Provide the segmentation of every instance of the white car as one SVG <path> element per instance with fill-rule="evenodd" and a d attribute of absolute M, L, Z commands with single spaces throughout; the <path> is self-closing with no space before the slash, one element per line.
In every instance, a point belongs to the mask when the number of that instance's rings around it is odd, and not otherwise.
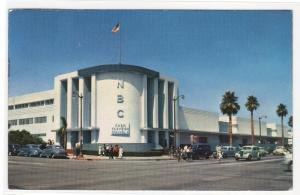
<path fill-rule="evenodd" d="M 260 160 L 261 158 L 259 151 L 259 148 L 258 147 L 253 145 L 248 145 L 250 146 L 243 146 L 241 150 L 239 152 L 235 153 L 235 159 L 238 160 L 243 159 L 250 160 L 257 159 L 255 160 Z"/>
<path fill-rule="evenodd" d="M 284 155 L 285 153 L 286 152 L 287 152 L 286 148 L 285 148 L 282 146 L 277 146 L 275 150 L 273 151 L 273 155 Z"/>
<path fill-rule="evenodd" d="M 293 157 L 292 152 L 285 152 L 284 159 L 283 163 L 286 165 L 288 170 L 293 170 Z"/>

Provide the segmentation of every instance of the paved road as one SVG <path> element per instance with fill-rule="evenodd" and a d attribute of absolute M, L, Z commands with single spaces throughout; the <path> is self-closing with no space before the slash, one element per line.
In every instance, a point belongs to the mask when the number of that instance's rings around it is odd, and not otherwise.
<path fill-rule="evenodd" d="M 260 161 L 236 161 L 232 159 L 227 159 L 220 163 L 216 160 L 201 160 L 189 162 L 178 162 L 174 160 L 152 161 L 109 160 L 95 161 L 84 161 L 60 159 L 48 159 L 21 157 L 9 157 L 8 166 L 8 181 L 10 189 L 36 189 L 59 190 L 67 189 L 72 190 L 76 189 L 87 190 L 289 190 L 292 186 L 292 172 L 285 171 L 281 157 L 268 157 Z"/>

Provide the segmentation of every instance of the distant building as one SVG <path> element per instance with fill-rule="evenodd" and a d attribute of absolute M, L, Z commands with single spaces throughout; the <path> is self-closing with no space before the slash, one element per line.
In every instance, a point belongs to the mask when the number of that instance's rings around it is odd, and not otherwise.
<path fill-rule="evenodd" d="M 153 149 L 160 149 L 174 145 L 174 136 L 176 140 L 176 145 L 203 142 L 208 143 L 213 147 L 218 144 L 228 144 L 228 117 L 211 112 L 179 106 L 179 100 L 174 103 L 173 99 L 179 96 L 179 82 L 174 78 L 163 76 L 158 72 L 138 66 L 118 64 L 114 65 L 103 65 L 82 69 L 69 73 L 56 76 L 54 80 L 54 90 L 13 97 L 9 97 L 8 114 L 9 130 L 25 129 L 45 140 L 51 139 L 60 144 L 60 138 L 58 130 L 61 126 L 61 116 L 67 120 L 67 148 L 72 149 L 80 137 L 80 99 L 77 95 L 82 95 L 82 124 L 84 149 L 96 149 L 97 143 L 116 144 L 123 145 L 125 151 L 145 151 Z M 250 120 L 246 118 L 233 117 L 233 145 L 239 145 L 250 144 Z M 281 129 L 279 125 L 261 122 L 261 134 L 260 134 L 258 121 L 255 121 L 255 138 L 256 142 L 261 138 L 263 143 L 274 143 L 279 141 L 281 137 Z M 174 135 L 174 124 L 177 129 L 175 137 Z M 285 133 L 286 138 L 289 133 Z"/>

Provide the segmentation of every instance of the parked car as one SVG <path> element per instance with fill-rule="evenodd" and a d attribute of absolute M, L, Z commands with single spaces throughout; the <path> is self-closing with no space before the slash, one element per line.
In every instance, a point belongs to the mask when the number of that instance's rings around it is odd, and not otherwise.
<path fill-rule="evenodd" d="M 28 144 L 22 147 L 17 155 L 20 156 L 21 156 L 34 157 L 32 156 L 38 157 L 42 151 L 39 147 L 38 145 L 34 144 Z"/>
<path fill-rule="evenodd" d="M 8 155 L 11 156 L 17 155 L 20 149 L 20 145 L 18 144 L 9 144 L 8 147 Z"/>
<path fill-rule="evenodd" d="M 46 146 L 46 147 L 42 152 L 40 155 L 40 157 L 55 158 L 67 158 L 67 153 L 62 146 L 58 145 L 48 145 L 50 146 Z"/>
<path fill-rule="evenodd" d="M 287 170 L 293 170 L 293 157 L 292 152 L 286 152 L 284 156 L 284 160 L 283 163 L 287 166 Z"/>
<path fill-rule="evenodd" d="M 243 159 L 250 160 L 257 159 L 255 160 L 260 160 L 261 158 L 259 151 L 259 147 L 252 145 L 248 145 L 250 146 L 243 146 L 241 150 L 235 154 L 235 159 L 238 160 Z"/>
<path fill-rule="evenodd" d="M 224 158 L 230 157 L 234 157 L 236 152 L 237 152 L 236 149 L 237 151 L 236 147 L 232 146 L 223 146 L 221 147 L 221 151 L 222 153 Z"/>
<path fill-rule="evenodd" d="M 273 155 L 284 155 L 287 151 L 287 149 L 283 146 L 277 146 L 273 152 Z"/>
<path fill-rule="evenodd" d="M 268 151 L 263 147 L 259 147 L 259 152 L 261 157 L 263 157 L 267 155 L 268 153 Z"/>
<path fill-rule="evenodd" d="M 211 154 L 212 156 L 212 152 L 209 144 L 203 143 L 199 143 L 197 144 L 193 144 L 192 147 L 192 158 L 195 159 L 205 158 L 208 159 Z"/>

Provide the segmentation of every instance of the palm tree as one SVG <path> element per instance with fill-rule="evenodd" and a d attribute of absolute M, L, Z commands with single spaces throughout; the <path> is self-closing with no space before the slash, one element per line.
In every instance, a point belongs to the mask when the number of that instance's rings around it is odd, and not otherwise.
<path fill-rule="evenodd" d="M 253 115 L 253 111 L 257 109 L 258 108 L 260 104 L 258 102 L 257 98 L 253 96 L 248 96 L 247 101 L 245 105 L 248 111 L 250 111 L 251 115 L 251 144 L 254 145 L 254 128 Z"/>
<path fill-rule="evenodd" d="M 222 113 L 228 115 L 229 119 L 229 131 L 228 129 L 229 135 L 229 141 L 230 147 L 232 144 L 232 115 L 236 115 L 240 108 L 240 107 L 238 103 L 237 104 L 238 97 L 235 96 L 234 92 L 228 91 L 227 90 L 223 96 L 222 101 L 220 105 L 220 109 Z"/>
<path fill-rule="evenodd" d="M 284 145 L 284 134 L 283 121 L 283 117 L 285 117 L 288 113 L 286 106 L 287 105 L 281 104 L 279 104 L 276 111 L 278 116 L 281 117 L 281 124 L 282 136 L 281 143 L 283 147 Z"/>
<path fill-rule="evenodd" d="M 67 131 L 66 133 L 67 124 L 66 119 L 63 117 L 61 117 L 61 126 L 58 132 L 59 135 L 60 133 L 61 137 L 61 144 L 64 148 L 66 151 L 67 143 Z"/>
<path fill-rule="evenodd" d="M 290 116 L 288 122 L 288 124 L 292 129 L 293 125 L 293 116 Z"/>

